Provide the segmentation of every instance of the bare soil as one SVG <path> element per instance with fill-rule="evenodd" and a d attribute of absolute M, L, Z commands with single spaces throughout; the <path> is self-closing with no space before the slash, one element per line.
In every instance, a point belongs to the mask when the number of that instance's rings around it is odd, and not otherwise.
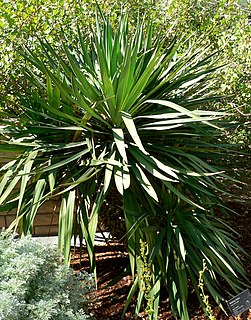
<path fill-rule="evenodd" d="M 134 302 L 129 306 L 128 310 L 122 319 L 123 310 L 132 281 L 131 276 L 126 275 L 119 281 L 115 284 L 110 284 L 114 279 L 122 273 L 125 268 L 129 265 L 128 255 L 123 244 L 115 242 L 96 246 L 97 275 L 98 277 L 98 289 L 93 293 L 90 305 L 90 312 L 94 315 L 97 320 L 118 320 L 135 319 L 134 314 Z M 248 255 L 243 258 L 243 263 L 247 271 L 248 276 L 251 282 L 251 211 L 250 198 L 246 199 L 246 194 L 240 203 L 234 201 L 227 204 L 239 214 L 234 215 L 227 221 L 237 232 L 237 242 L 247 251 Z M 195 320 L 201 320 L 206 319 L 194 293 L 191 288 L 188 301 L 189 309 L 190 319 Z M 170 307 L 167 294 L 163 291 L 159 311 L 159 320 L 174 320 Z M 72 259 L 72 265 L 75 270 L 83 269 L 88 271 L 88 259 L 85 253 L 80 264 L 80 253 L 74 252 Z M 225 314 L 222 310 L 211 302 L 216 320 L 234 320 L 234 318 Z M 235 319 L 246 319 L 251 320 L 251 310 Z M 138 319 L 147 319 L 146 313 L 142 312 Z"/>

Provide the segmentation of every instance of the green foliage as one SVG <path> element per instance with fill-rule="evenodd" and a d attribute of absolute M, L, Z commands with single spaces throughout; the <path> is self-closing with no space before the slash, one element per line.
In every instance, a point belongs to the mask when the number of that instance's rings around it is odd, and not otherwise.
<path fill-rule="evenodd" d="M 203 265 L 202 269 L 199 273 L 199 282 L 198 286 L 200 290 L 201 293 L 200 294 L 202 298 L 204 305 L 205 303 L 206 313 L 207 315 L 210 320 L 216 320 L 216 318 L 213 314 L 213 311 L 210 305 L 209 301 L 209 297 L 210 296 L 206 295 L 204 288 L 205 284 L 203 277 L 206 271 L 208 271 L 206 264 L 206 262 L 204 258 L 203 260 Z"/>
<path fill-rule="evenodd" d="M 83 294 L 89 293 L 93 288 L 92 279 L 87 273 L 75 274 L 66 266 L 59 263 L 59 258 L 54 249 L 29 238 L 16 239 L 0 237 L 0 319 L 5 320 L 33 320 L 51 320 L 68 320 L 79 319 L 77 320 L 91 319 L 83 312 Z"/>
<path fill-rule="evenodd" d="M 95 7 L 97 2 L 93 0 L 56 0 L 52 2 L 47 0 L 20 0 L 14 1 L 4 0 L 0 0 L 1 13 L 0 16 L 0 43 L 1 47 L 0 58 L 0 106 L 7 108 L 9 112 L 13 109 L 14 113 L 18 105 L 18 101 L 15 99 L 17 92 L 31 90 L 30 85 L 24 74 L 25 60 L 20 57 L 19 51 L 24 45 L 29 47 L 34 50 L 39 46 L 39 38 L 45 38 L 60 50 L 62 43 L 61 30 L 63 29 L 69 40 L 73 42 L 77 34 L 77 23 L 81 28 L 83 34 L 88 35 L 89 31 L 89 25 L 93 25 L 95 18 Z M 98 1 L 104 11 L 110 14 L 111 19 L 117 21 L 121 6 L 129 8 L 131 12 L 131 20 L 135 21 L 139 11 L 143 13 L 149 12 L 151 1 L 146 0 L 142 1 L 135 0 L 126 2 L 122 1 L 108 0 L 110 1 Z"/>
<path fill-rule="evenodd" d="M 152 282 L 152 278 L 153 272 L 151 268 L 152 268 L 152 264 L 149 260 L 149 252 L 147 243 L 143 241 L 140 238 L 140 256 L 138 257 L 139 261 L 138 263 L 140 264 L 138 270 L 140 270 L 139 277 L 139 286 L 141 293 L 142 291 L 145 299 L 146 299 L 147 303 L 145 310 L 148 316 L 148 319 L 151 320 L 154 313 L 153 304 L 155 297 L 151 296 Z"/>
<path fill-rule="evenodd" d="M 166 19 L 171 23 L 176 22 L 174 29 L 179 34 L 183 34 L 190 35 L 206 45 L 211 46 L 212 50 L 219 50 L 220 54 L 220 63 L 226 66 L 216 75 L 217 83 L 217 92 L 229 97 L 219 104 L 215 104 L 210 107 L 231 111 L 232 115 L 231 120 L 237 122 L 241 131 L 244 132 L 244 139 L 238 139 L 238 131 L 231 131 L 232 140 L 245 146 L 250 146 L 250 139 L 251 93 L 251 26 L 250 22 L 251 8 L 250 2 L 234 0 L 210 1 L 202 0 L 198 1 L 192 0 L 176 1 L 166 2 L 166 6 L 164 12 L 166 12 Z"/>
<path fill-rule="evenodd" d="M 195 39 L 194 46 L 198 46 L 200 42 L 211 47 L 211 51 L 218 50 L 221 54 L 220 64 L 227 66 L 216 74 L 217 92 L 231 97 L 220 104 L 211 104 L 210 108 L 226 109 L 231 110 L 234 120 L 240 122 L 240 130 L 244 132 L 244 139 L 238 139 L 238 131 L 232 130 L 232 140 L 245 146 L 250 145 L 249 137 L 250 123 L 250 92 L 251 48 L 250 44 L 251 38 L 251 26 L 248 20 L 251 5 L 244 1 L 232 0 L 213 1 L 199 0 L 176 0 L 172 1 L 132 0 L 126 2 L 122 1 L 109 0 L 109 1 L 97 1 L 105 12 L 109 13 L 112 24 L 116 25 L 121 8 L 130 10 L 130 24 L 129 28 L 132 32 L 136 22 L 136 18 L 138 14 L 152 17 L 160 35 L 167 35 L 170 29 L 172 34 L 191 36 Z M 0 22 L 0 42 L 1 46 L 0 61 L 0 105 L 10 110 L 19 104 L 15 98 L 17 92 L 30 90 L 30 85 L 24 75 L 23 67 L 25 63 L 17 51 L 24 45 L 28 45 L 35 50 L 39 44 L 38 37 L 45 38 L 61 51 L 62 42 L 61 27 L 71 42 L 77 37 L 77 22 L 86 37 L 89 33 L 89 24 L 93 25 L 95 14 L 95 1 L 71 0 L 57 0 L 52 3 L 47 0 L 7 1 L 1 0 L 0 4 L 2 11 Z"/>
<path fill-rule="evenodd" d="M 203 306 L 198 288 L 198 281 L 202 258 L 206 259 L 209 271 L 206 277 L 206 285 L 210 293 L 219 305 L 224 296 L 218 280 L 224 278 L 234 293 L 242 288 L 241 279 L 246 276 L 236 253 L 241 250 L 232 237 L 227 226 L 215 215 L 214 210 L 220 203 L 219 194 L 225 193 L 223 181 L 230 179 L 218 165 L 226 163 L 226 158 L 232 153 L 228 146 L 220 143 L 220 139 L 224 134 L 224 112 L 203 110 L 203 106 L 220 98 L 214 95 L 212 78 L 218 70 L 215 66 L 215 55 L 203 47 L 185 50 L 184 41 L 162 39 L 154 36 L 153 24 L 139 19 L 132 33 L 129 29 L 127 14 L 123 15 L 114 30 L 107 17 L 97 18 L 95 31 L 90 30 L 88 41 L 83 38 L 81 28 L 74 45 L 63 42 L 61 53 L 46 41 L 41 41 L 40 50 L 35 52 L 27 48 L 24 55 L 31 66 L 26 72 L 27 78 L 39 84 L 39 93 L 21 99 L 21 111 L 15 121 L 8 119 L 2 120 L 1 133 L 5 141 L 0 146 L 0 151 L 15 150 L 20 155 L 1 169 L 0 210 L 17 209 L 17 217 L 10 228 L 18 227 L 21 234 L 31 234 L 33 221 L 40 206 L 50 197 L 58 197 L 61 202 L 59 224 L 59 248 L 68 264 L 70 257 L 70 244 L 72 236 L 78 236 L 86 241 L 91 270 L 95 272 L 94 239 L 100 211 L 105 200 L 115 186 L 122 197 L 132 275 L 135 281 L 129 294 L 127 302 L 139 288 L 140 265 L 137 258 L 140 254 L 140 239 L 147 244 L 151 266 L 151 297 L 155 297 L 152 305 L 154 312 L 153 318 L 157 319 L 160 289 L 164 285 L 168 290 L 174 316 L 184 320 L 189 319 L 187 307 L 189 277 Z M 142 303 L 143 293 L 139 290 L 136 314 L 138 314 Z"/>

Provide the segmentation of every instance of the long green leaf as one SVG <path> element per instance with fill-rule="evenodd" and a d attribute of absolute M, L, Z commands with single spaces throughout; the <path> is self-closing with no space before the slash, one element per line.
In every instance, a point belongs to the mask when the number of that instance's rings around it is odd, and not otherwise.
<path fill-rule="evenodd" d="M 71 246 L 72 232 L 74 216 L 75 199 L 76 195 L 75 190 L 71 191 L 62 198 L 61 205 L 59 215 L 59 223 L 58 244 L 59 250 L 64 253 L 64 260 L 65 264 L 69 264 L 70 262 L 70 252 Z"/>

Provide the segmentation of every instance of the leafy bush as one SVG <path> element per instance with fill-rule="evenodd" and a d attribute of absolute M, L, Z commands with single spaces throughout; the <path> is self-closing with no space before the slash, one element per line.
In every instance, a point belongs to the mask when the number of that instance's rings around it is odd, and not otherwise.
<path fill-rule="evenodd" d="M 3 121 L 1 132 L 6 142 L 0 146 L 0 151 L 14 148 L 21 155 L 1 169 L 0 210 L 10 210 L 17 207 L 17 217 L 12 226 L 19 226 L 19 233 L 29 234 L 38 208 L 47 198 L 58 196 L 61 201 L 59 224 L 59 248 L 69 262 L 71 236 L 79 234 L 81 240 L 85 238 L 90 259 L 91 270 L 95 272 L 94 238 L 101 209 L 105 199 L 109 199 L 110 191 L 117 187 L 117 196 L 123 200 L 123 217 L 126 227 L 132 275 L 135 281 L 127 302 L 139 287 L 139 273 L 140 238 L 147 245 L 149 252 L 148 262 L 151 267 L 150 290 L 147 294 L 156 320 L 161 286 L 167 286 L 174 315 L 184 320 L 189 319 L 187 307 L 188 289 L 188 279 L 190 278 L 200 301 L 204 307 L 198 288 L 198 280 L 204 258 L 209 271 L 205 276 L 206 287 L 219 305 L 224 297 L 218 278 L 225 279 L 234 293 L 241 289 L 244 272 L 236 253 L 241 250 L 232 238 L 228 228 L 215 214 L 214 210 L 221 204 L 218 194 L 224 194 L 224 182 L 230 179 L 218 165 L 226 163 L 226 159 L 231 153 L 229 147 L 220 143 L 226 123 L 222 112 L 204 110 L 202 106 L 218 99 L 214 94 L 212 78 L 217 70 L 214 56 L 203 47 L 181 51 L 182 41 L 162 39 L 154 36 L 153 25 L 139 19 L 133 32 L 129 31 L 127 15 L 122 15 L 116 31 L 106 17 L 97 18 L 96 31 L 90 31 L 89 41 L 85 41 L 80 30 L 74 46 L 64 42 L 63 53 L 59 55 L 52 45 L 42 40 L 39 54 L 27 48 L 25 56 L 32 66 L 26 71 L 30 78 L 38 82 L 40 90 L 35 96 L 22 99 L 21 111 L 17 119 Z M 135 313 L 139 313 L 144 294 L 141 289 Z"/>
<path fill-rule="evenodd" d="M 185 34 L 196 38 L 198 42 L 203 43 L 211 47 L 211 51 L 219 50 L 220 54 L 220 64 L 226 66 L 218 72 L 216 76 L 218 89 L 216 88 L 217 92 L 228 97 L 222 103 L 211 105 L 211 108 L 217 108 L 227 110 L 232 114 L 231 120 L 236 122 L 232 124 L 231 140 L 250 148 L 250 128 L 251 106 L 250 102 L 251 96 L 251 45 L 251 26 L 250 22 L 251 10 L 251 3 L 246 1 L 233 0 L 211 1 L 202 0 L 198 1 L 194 0 L 174 0 L 176 1 L 166 2 L 163 10 L 167 21 L 171 24 L 175 21 L 175 30 L 177 34 Z M 239 134 L 241 134 L 242 138 L 238 138 Z M 160 7 L 162 2 L 159 1 Z"/>
<path fill-rule="evenodd" d="M 211 46 L 211 52 L 217 49 L 221 54 L 220 64 L 228 64 L 225 68 L 217 73 L 217 92 L 232 97 L 219 104 L 211 104 L 210 108 L 226 109 L 231 110 L 233 120 L 239 123 L 233 123 L 231 127 L 231 140 L 246 146 L 250 145 L 249 135 L 250 123 L 250 82 L 251 58 L 250 45 L 251 26 L 248 19 L 251 9 L 251 5 L 245 1 L 233 0 L 212 1 L 200 0 L 176 0 L 172 1 L 132 0 L 126 2 L 110 0 L 105 2 L 99 1 L 104 11 L 109 13 L 113 25 L 117 23 L 120 7 L 130 9 L 130 24 L 129 28 L 132 32 L 138 13 L 147 17 L 151 15 L 160 35 L 166 35 L 171 28 L 173 34 L 191 36 L 198 42 Z M 61 48 L 61 41 L 60 30 L 63 28 L 69 40 L 73 42 L 76 37 L 78 23 L 85 36 L 89 34 L 89 25 L 94 23 L 95 1 L 73 0 L 55 0 L 52 5 L 49 1 L 19 0 L 14 2 L 0 0 L 2 11 L 0 22 L 0 41 L 2 49 L 0 55 L 0 106 L 5 107 L 9 112 L 18 105 L 15 95 L 23 89 L 28 90 L 30 85 L 24 75 L 23 68 L 25 63 L 18 53 L 22 45 L 27 45 L 35 50 L 39 44 L 38 37 L 45 38 L 55 46 Z"/>
<path fill-rule="evenodd" d="M 96 1 L 90 0 L 56 0 L 52 3 L 48 0 L 18 0 L 14 2 L 6 0 L 0 0 L 1 13 L 0 20 L 0 43 L 1 47 L 0 58 L 0 107 L 5 107 L 10 112 L 12 108 L 15 112 L 18 102 L 15 98 L 17 92 L 30 90 L 30 84 L 26 80 L 24 73 L 25 60 L 21 58 L 19 51 L 23 45 L 27 45 L 34 50 L 39 46 L 39 42 L 38 38 L 44 38 L 53 43 L 55 47 L 61 48 L 61 43 L 60 30 L 63 29 L 69 40 L 73 42 L 77 34 L 77 22 L 86 35 L 89 33 L 89 25 L 95 21 L 95 9 Z M 149 12 L 151 7 L 151 1 L 147 0 L 142 1 L 136 0 L 126 2 L 122 1 L 111 0 L 107 1 L 98 1 L 105 12 L 109 13 L 112 19 L 116 21 L 121 7 L 125 7 L 130 8 L 131 14 L 131 20 L 136 19 L 139 10 L 143 13 Z"/>
<path fill-rule="evenodd" d="M 92 283 L 91 278 L 86 272 L 79 275 L 73 275 L 73 273 L 66 265 L 62 265 L 58 262 L 59 258 L 54 249 L 49 247 L 29 238 L 16 239 L 0 237 L 0 319 L 5 320 L 33 320 L 72 320 L 79 320 L 90 319 L 81 308 L 83 305 L 83 294 L 88 293 L 92 288 Z"/>

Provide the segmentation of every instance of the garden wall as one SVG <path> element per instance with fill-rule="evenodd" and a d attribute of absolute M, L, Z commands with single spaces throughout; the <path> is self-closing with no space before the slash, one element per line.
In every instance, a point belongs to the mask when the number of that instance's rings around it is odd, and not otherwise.
<path fill-rule="evenodd" d="M 34 235 L 39 236 L 57 235 L 58 229 L 58 219 L 59 205 L 57 200 L 47 200 L 41 207 L 38 212 L 34 221 L 33 232 Z M 7 212 L 0 212 L 0 229 L 8 227 L 15 218 L 16 214 L 15 210 Z M 7 162 L 6 154 L 0 154 L 0 167 Z M 8 158 L 15 155 L 8 153 Z"/>

